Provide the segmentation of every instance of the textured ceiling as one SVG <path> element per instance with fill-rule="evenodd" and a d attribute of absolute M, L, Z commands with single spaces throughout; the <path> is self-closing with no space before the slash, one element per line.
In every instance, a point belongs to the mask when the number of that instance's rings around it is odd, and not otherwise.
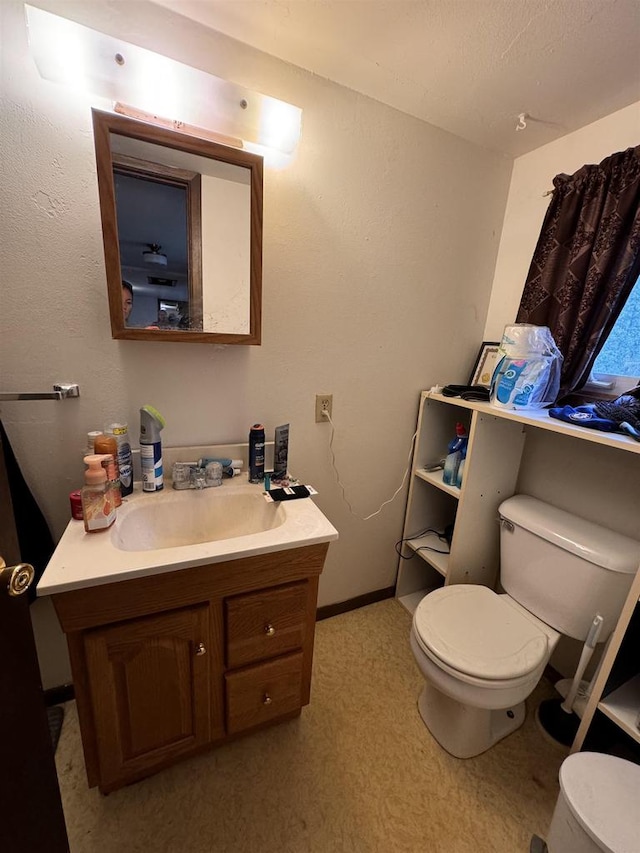
<path fill-rule="evenodd" d="M 640 0 L 154 0 L 159 4 L 252 46 L 482 145 L 516 157 L 640 99 Z M 529 115 L 525 131 L 516 132 L 517 116 L 523 112 Z"/>

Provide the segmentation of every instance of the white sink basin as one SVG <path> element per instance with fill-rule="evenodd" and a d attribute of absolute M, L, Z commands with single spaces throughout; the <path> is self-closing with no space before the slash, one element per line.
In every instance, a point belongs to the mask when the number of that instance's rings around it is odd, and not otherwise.
<path fill-rule="evenodd" d="M 157 495 L 148 495 L 145 502 L 138 502 L 121 515 L 111 532 L 111 541 L 116 548 L 127 551 L 140 551 L 173 548 L 229 539 L 264 532 L 280 526 L 285 522 L 284 504 L 267 503 L 259 491 L 230 493 L 223 487 L 200 490 L 169 491 L 164 500 L 157 500 Z"/>
<path fill-rule="evenodd" d="M 38 595 L 43 596 L 201 565 L 205 565 L 333 541 L 339 534 L 310 498 L 274 504 L 264 500 L 261 486 L 249 484 L 244 475 L 222 483 L 222 487 L 199 490 L 176 491 L 168 487 L 158 493 L 142 493 L 137 483 L 132 495 L 124 499 L 113 526 L 105 531 L 86 533 L 82 521 L 70 521 L 37 587 Z"/>

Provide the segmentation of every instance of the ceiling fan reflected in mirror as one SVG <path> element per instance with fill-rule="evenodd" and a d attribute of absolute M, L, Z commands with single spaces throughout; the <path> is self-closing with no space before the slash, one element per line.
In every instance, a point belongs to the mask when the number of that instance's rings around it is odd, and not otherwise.
<path fill-rule="evenodd" d="M 167 255 L 161 252 L 162 245 L 155 243 L 148 243 L 145 245 L 149 248 L 142 252 L 143 259 L 146 264 L 150 264 L 163 266 L 167 266 Z"/>

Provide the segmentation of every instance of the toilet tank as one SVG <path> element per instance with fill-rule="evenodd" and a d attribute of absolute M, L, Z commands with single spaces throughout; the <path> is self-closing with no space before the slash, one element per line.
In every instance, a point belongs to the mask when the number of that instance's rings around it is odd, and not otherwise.
<path fill-rule="evenodd" d="M 501 524 L 500 545 L 501 556 L 500 579 L 504 590 L 526 609 L 562 634 L 584 641 L 596 613 L 604 619 L 599 642 L 605 641 L 614 628 L 640 562 L 640 542 L 573 515 L 527 495 L 516 495 L 503 502 L 499 508 Z"/>

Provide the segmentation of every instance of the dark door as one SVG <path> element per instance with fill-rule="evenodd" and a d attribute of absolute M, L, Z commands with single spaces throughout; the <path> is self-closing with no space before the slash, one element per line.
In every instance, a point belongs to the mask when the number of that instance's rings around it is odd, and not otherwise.
<path fill-rule="evenodd" d="M 68 853 L 69 848 L 44 701 L 26 591 L 34 573 L 28 564 L 20 564 L 19 548 L 6 472 L 2 441 L 0 436 L 0 556 L 9 568 L 0 563 L 0 849 L 15 853 Z"/>

